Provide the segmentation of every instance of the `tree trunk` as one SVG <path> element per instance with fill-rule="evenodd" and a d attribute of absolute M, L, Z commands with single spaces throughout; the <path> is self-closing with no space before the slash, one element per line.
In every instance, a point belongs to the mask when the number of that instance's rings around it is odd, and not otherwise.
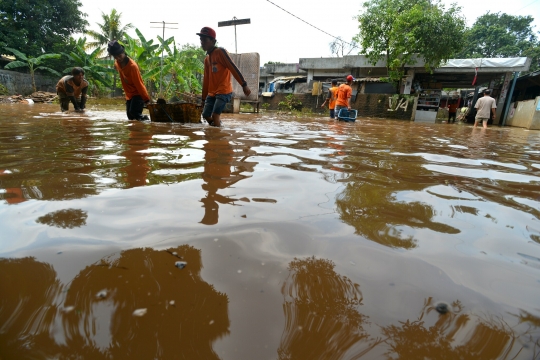
<path fill-rule="evenodd" d="M 36 92 L 35 78 L 35 74 L 33 69 L 31 67 L 30 71 L 32 82 L 32 84 L 33 92 Z"/>

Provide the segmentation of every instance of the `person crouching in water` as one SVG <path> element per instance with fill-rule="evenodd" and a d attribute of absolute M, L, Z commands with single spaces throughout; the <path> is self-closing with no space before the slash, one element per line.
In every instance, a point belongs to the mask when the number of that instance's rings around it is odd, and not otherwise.
<path fill-rule="evenodd" d="M 204 62 L 204 73 L 202 95 L 202 101 L 204 105 L 202 116 L 210 125 L 218 127 L 221 125 L 220 116 L 225 106 L 231 99 L 233 90 L 230 77 L 232 72 L 233 77 L 241 84 L 244 95 L 249 96 L 251 92 L 244 78 L 237 67 L 234 63 L 225 49 L 216 47 L 216 34 L 214 30 L 208 27 L 203 27 L 199 33 L 195 33 L 200 37 L 201 48 L 207 52 Z"/>
<path fill-rule="evenodd" d="M 125 52 L 124 47 L 115 40 L 109 42 L 107 51 L 115 60 L 115 67 L 119 74 L 126 99 L 126 112 L 129 120 L 149 120 L 148 116 L 142 114 L 145 104 L 150 103 L 150 98 L 141 76 L 139 68 L 136 62 L 128 57 Z"/>
<path fill-rule="evenodd" d="M 62 112 L 68 111 L 70 102 L 73 104 L 75 111 L 80 112 L 84 111 L 86 105 L 88 85 L 88 81 L 84 77 L 84 70 L 79 67 L 74 67 L 72 70 L 70 75 L 65 76 L 60 79 L 56 86 L 57 94 L 59 98 Z"/>

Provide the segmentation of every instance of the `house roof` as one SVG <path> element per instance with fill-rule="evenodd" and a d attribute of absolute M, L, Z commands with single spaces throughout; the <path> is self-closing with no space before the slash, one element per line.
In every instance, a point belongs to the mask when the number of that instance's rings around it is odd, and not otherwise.
<path fill-rule="evenodd" d="M 301 79 L 307 79 L 307 76 L 283 76 L 272 79 L 269 83 L 292 83 L 296 81 L 294 80 Z"/>

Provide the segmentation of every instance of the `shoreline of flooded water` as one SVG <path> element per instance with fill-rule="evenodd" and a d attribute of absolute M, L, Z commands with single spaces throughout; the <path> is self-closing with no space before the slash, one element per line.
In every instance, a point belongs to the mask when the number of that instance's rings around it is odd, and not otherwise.
<path fill-rule="evenodd" d="M 0 105 L 0 246 L 0 291 L 5 294 L 0 301 L 0 358 L 28 357 L 139 358 L 215 358 L 226 359 L 279 358 L 364 359 L 393 358 L 531 358 L 540 354 L 540 256 L 540 132 L 511 128 L 474 129 L 469 125 L 447 124 L 421 125 L 403 121 L 360 119 L 355 123 L 339 123 L 320 117 L 295 118 L 272 113 L 223 115 L 223 128 L 212 128 L 202 124 L 168 124 L 126 121 L 123 111 L 90 109 L 85 115 L 57 113 L 57 105 L 18 106 Z M 440 304 L 446 304 L 448 313 L 439 314 Z"/>

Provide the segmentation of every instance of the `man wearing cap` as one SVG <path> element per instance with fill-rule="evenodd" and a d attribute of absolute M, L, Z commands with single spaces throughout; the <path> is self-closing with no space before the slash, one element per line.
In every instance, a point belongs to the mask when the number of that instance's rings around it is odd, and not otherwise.
<path fill-rule="evenodd" d="M 124 48 L 119 42 L 115 40 L 108 43 L 108 51 L 109 55 L 113 56 L 115 60 L 115 67 L 119 74 L 126 99 L 126 112 L 129 120 L 149 120 L 148 115 L 142 115 L 144 105 L 150 103 L 150 98 L 142 79 L 138 65 L 126 55 Z"/>
<path fill-rule="evenodd" d="M 63 76 L 56 85 L 57 94 L 59 98 L 62 112 L 68 111 L 70 101 L 73 105 L 76 112 L 84 111 L 87 97 L 88 81 L 84 77 L 84 69 L 78 67 L 74 67 L 71 72 L 71 75 Z M 80 102 L 77 100 L 80 96 Z"/>
<path fill-rule="evenodd" d="M 350 99 L 352 95 L 352 90 L 351 86 L 354 79 L 352 75 L 348 75 L 346 79 L 346 84 L 341 84 L 338 88 L 337 93 L 337 97 L 335 109 L 335 113 L 339 116 L 339 111 L 345 108 L 349 110 L 351 109 L 350 103 Z"/>
<path fill-rule="evenodd" d="M 204 62 L 204 74 L 202 94 L 202 99 L 204 106 L 202 116 L 211 126 L 221 126 L 220 116 L 227 102 L 231 100 L 233 90 L 230 78 L 232 74 L 237 81 L 241 84 L 245 95 L 249 96 L 251 92 L 244 78 L 237 67 L 234 63 L 225 49 L 216 47 L 216 34 L 214 30 L 208 27 L 203 27 L 200 32 L 195 34 L 200 36 L 201 48 L 207 52 Z"/>

